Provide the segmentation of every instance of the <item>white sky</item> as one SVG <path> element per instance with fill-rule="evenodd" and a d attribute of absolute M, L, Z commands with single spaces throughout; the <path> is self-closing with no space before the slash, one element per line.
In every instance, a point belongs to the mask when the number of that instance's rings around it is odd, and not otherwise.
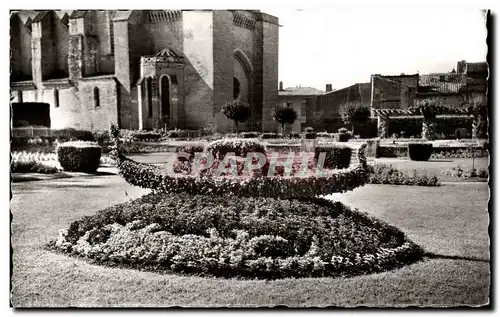
<path fill-rule="evenodd" d="M 279 79 L 283 81 L 285 87 L 300 85 L 313 87 L 324 90 L 327 83 L 331 83 L 334 89 L 339 89 L 358 82 L 369 82 L 371 74 L 386 74 L 444 72 L 451 71 L 459 60 L 476 61 L 485 61 L 487 52 L 485 19 L 483 13 L 476 9 L 448 10 L 430 11 L 429 7 L 422 9 L 393 10 L 388 9 L 373 11 L 373 7 L 365 11 L 353 8 L 334 8 L 329 6 L 320 9 L 314 8 L 304 10 L 272 8 L 263 11 L 278 17 L 282 26 L 280 30 L 279 55 Z"/>

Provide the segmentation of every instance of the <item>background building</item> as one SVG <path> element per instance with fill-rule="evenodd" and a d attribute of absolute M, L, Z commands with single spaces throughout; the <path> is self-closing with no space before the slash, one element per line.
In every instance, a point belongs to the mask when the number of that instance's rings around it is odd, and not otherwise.
<path fill-rule="evenodd" d="M 196 129 L 210 126 L 219 131 L 229 131 L 233 123 L 220 115 L 220 109 L 224 103 L 235 98 L 248 102 L 253 110 L 248 125 L 255 130 L 273 129 L 274 123 L 269 113 L 277 102 L 279 18 L 254 10 L 248 11 L 236 10 L 222 11 L 202 10 L 102 11 L 20 11 L 11 14 L 11 87 L 13 102 L 13 122 L 31 121 L 31 116 L 15 109 L 33 109 L 33 113 L 49 117 L 42 120 L 52 128 L 107 129 L 111 122 L 128 129 L 147 129 L 163 127 L 165 123 L 170 127 Z"/>
<path fill-rule="evenodd" d="M 283 82 L 280 82 L 279 87 L 278 95 L 279 99 L 279 103 L 283 106 L 290 107 L 294 109 L 297 113 L 297 119 L 292 125 L 288 124 L 285 125 L 285 129 L 287 133 L 291 132 L 298 133 L 302 132 L 305 124 L 307 124 L 307 100 L 312 97 L 324 94 L 324 91 L 319 90 L 315 88 L 309 87 L 295 87 L 283 88 Z M 327 91 L 329 88 L 331 92 L 331 85 L 327 85 Z M 278 126 L 277 124 L 277 131 L 279 131 Z"/>

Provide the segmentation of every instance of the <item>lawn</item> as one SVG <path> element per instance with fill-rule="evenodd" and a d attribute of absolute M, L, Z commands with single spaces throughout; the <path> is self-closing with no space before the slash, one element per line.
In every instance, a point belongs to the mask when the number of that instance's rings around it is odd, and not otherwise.
<path fill-rule="evenodd" d="M 450 305 L 480 305 L 488 302 L 490 275 L 487 201 L 489 196 L 487 183 L 459 183 L 435 188 L 376 185 L 368 185 L 343 195 L 331 195 L 336 199 L 370 213 L 400 228 L 435 257 L 394 271 L 350 278 L 289 279 L 272 281 L 232 280 L 161 274 L 96 266 L 81 260 L 45 251 L 43 245 L 57 235 L 58 230 L 67 226 L 70 222 L 108 206 L 138 197 L 147 191 L 127 185 L 119 176 L 111 175 L 17 183 L 12 185 L 12 245 L 13 251 L 12 302 L 15 307 L 44 306 L 134 306 L 249 307 L 282 305 L 293 306 L 392 306 L 425 305 L 435 306 Z"/>

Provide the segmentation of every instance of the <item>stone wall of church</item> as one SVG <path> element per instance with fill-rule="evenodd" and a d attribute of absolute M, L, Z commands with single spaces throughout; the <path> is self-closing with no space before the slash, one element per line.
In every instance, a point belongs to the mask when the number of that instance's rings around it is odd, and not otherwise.
<path fill-rule="evenodd" d="M 184 80 L 185 120 L 185 128 L 196 128 L 205 127 L 211 124 L 215 124 L 214 120 L 213 99 L 214 82 L 213 17 L 214 12 L 206 11 L 183 11 L 183 51 L 185 58 Z"/>
<path fill-rule="evenodd" d="M 32 78 L 32 62 L 31 58 L 32 54 L 31 39 L 31 35 L 18 17 L 15 15 L 11 17 L 10 32 L 11 66 L 11 74 L 13 80 L 27 80 Z"/>
<path fill-rule="evenodd" d="M 92 130 L 105 130 L 109 128 L 110 123 L 118 124 L 117 89 L 117 82 L 111 77 L 107 76 L 101 78 L 97 77 L 84 79 L 79 82 L 79 96 L 81 108 L 81 125 L 83 129 Z M 96 87 L 99 92 L 99 102 L 96 103 L 94 91 Z"/>
<path fill-rule="evenodd" d="M 148 26 L 149 35 L 152 40 L 153 52 L 156 53 L 165 48 L 172 48 L 180 52 L 182 52 L 183 35 L 182 30 L 183 32 L 182 20 L 180 19 L 176 21 L 168 21 L 152 23 L 149 23 Z"/>
<path fill-rule="evenodd" d="M 271 117 L 271 113 L 278 101 L 278 61 L 279 39 L 279 32 L 278 19 L 272 16 L 262 13 L 262 30 L 263 34 L 262 63 L 262 126 L 263 131 L 269 130 L 271 131 L 275 130 L 275 123 Z"/>
<path fill-rule="evenodd" d="M 221 111 L 223 104 L 233 99 L 233 65 L 234 61 L 233 52 L 235 43 L 235 39 L 233 35 L 234 26 L 233 25 L 233 16 L 231 12 L 227 11 L 213 11 L 213 29 L 214 33 L 213 37 L 214 67 L 214 86 L 213 113 L 217 131 L 230 131 L 233 126 L 233 122 L 222 115 Z"/>

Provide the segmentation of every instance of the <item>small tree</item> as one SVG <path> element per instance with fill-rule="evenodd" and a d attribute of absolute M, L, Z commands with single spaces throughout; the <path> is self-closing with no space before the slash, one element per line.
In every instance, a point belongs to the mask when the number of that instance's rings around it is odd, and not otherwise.
<path fill-rule="evenodd" d="M 245 103 L 238 100 L 234 100 L 225 103 L 222 108 L 222 113 L 227 119 L 233 120 L 236 128 L 236 132 L 239 133 L 239 129 L 238 122 L 245 122 L 249 119 L 250 115 L 250 107 Z"/>
<path fill-rule="evenodd" d="M 162 127 L 166 132 L 169 124 L 169 117 L 168 115 L 164 115 L 159 119 L 161 120 L 159 120 Z"/>
<path fill-rule="evenodd" d="M 354 135 L 354 124 L 358 124 L 362 126 L 368 122 L 371 115 L 370 108 L 358 102 L 347 102 L 340 106 L 339 110 L 342 120 L 344 123 L 352 126 L 352 132 Z"/>
<path fill-rule="evenodd" d="M 453 112 L 453 109 L 447 106 L 443 105 L 441 101 L 434 98 L 427 98 L 415 102 L 415 106 L 408 108 L 416 114 L 420 114 L 423 115 L 422 130 L 422 138 L 426 140 L 435 140 L 437 136 L 436 130 L 437 126 L 436 119 L 437 114 Z"/>
<path fill-rule="evenodd" d="M 482 138 L 486 137 L 488 128 L 488 105 L 485 101 L 487 100 L 485 95 L 468 93 L 466 95 L 466 99 L 463 104 L 467 109 L 469 114 L 472 118 L 472 138 Z"/>
<path fill-rule="evenodd" d="M 298 116 L 296 111 L 292 108 L 289 107 L 277 106 L 272 113 L 272 115 L 273 119 L 280 124 L 282 129 L 282 133 L 284 134 L 284 126 L 286 123 L 293 124 L 297 118 Z"/>

